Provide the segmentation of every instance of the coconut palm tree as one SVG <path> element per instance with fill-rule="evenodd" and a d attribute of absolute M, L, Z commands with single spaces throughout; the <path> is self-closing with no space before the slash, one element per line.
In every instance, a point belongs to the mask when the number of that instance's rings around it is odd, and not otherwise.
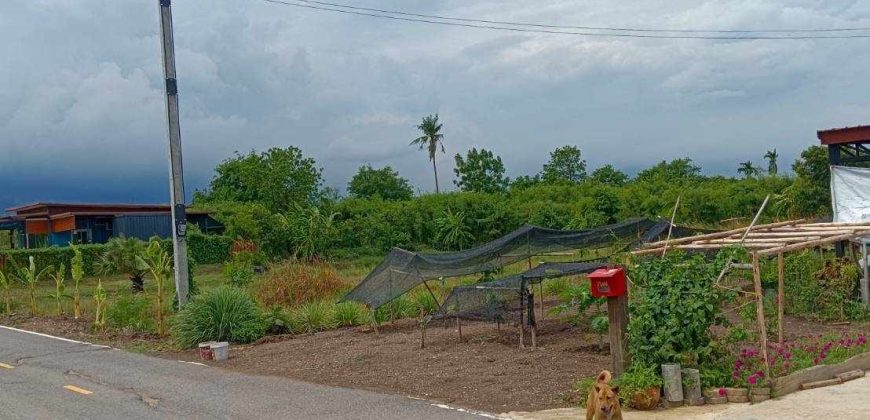
<path fill-rule="evenodd" d="M 777 161 L 778 157 L 778 154 L 775 148 L 766 152 L 764 158 L 768 160 L 768 175 L 772 176 L 777 175 L 778 171 Z"/>
<path fill-rule="evenodd" d="M 759 169 L 753 165 L 751 161 L 741 162 L 737 172 L 741 174 L 746 178 L 751 178 L 758 175 Z"/>
<path fill-rule="evenodd" d="M 409 143 L 413 146 L 417 146 L 422 150 L 428 150 L 429 158 L 432 163 L 435 179 L 435 188 L 436 194 L 440 192 L 436 162 L 435 158 L 439 145 L 442 153 L 446 153 L 443 144 L 443 134 L 439 133 L 443 125 L 439 123 L 438 113 L 423 118 L 421 124 L 416 127 L 424 134 Z"/>

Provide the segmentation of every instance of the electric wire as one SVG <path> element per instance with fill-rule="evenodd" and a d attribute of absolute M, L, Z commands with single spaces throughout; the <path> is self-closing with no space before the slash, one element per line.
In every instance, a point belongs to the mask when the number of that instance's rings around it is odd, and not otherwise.
<path fill-rule="evenodd" d="M 857 39 L 870 38 L 870 34 L 826 35 L 747 35 L 743 36 L 727 35 L 669 35 L 642 33 L 618 33 L 582 32 L 551 29 L 535 29 L 518 27 L 496 26 L 500 24 L 482 24 L 432 20 L 433 19 L 449 19 L 432 15 L 418 15 L 422 16 L 432 16 L 428 18 L 420 18 L 415 14 L 400 12 L 374 12 L 369 12 L 364 9 L 351 6 L 324 6 L 304 3 L 315 3 L 310 0 L 261 0 L 268 3 L 324 11 L 328 11 L 346 14 L 387 19 L 399 21 L 422 23 L 439 25 L 525 33 L 568 35 L 594 37 L 625 38 L 670 39 L 727 40 L 801 40 L 824 39 Z M 870 28 L 847 28 L 843 29 L 796 30 L 791 32 L 821 32 L 870 30 Z M 702 30 L 655 30 L 647 29 L 646 32 L 677 32 L 686 31 L 709 32 L 720 32 L 715 30 L 706 31 Z M 774 30 L 768 31 L 739 31 L 735 30 L 734 33 L 776 32 Z M 605 28 L 612 31 L 634 31 L 634 29 Z M 382 13 L 401 13 L 400 17 Z M 465 19 L 471 22 L 486 22 L 482 20 Z M 341 9 L 337 7 L 346 7 L 349 9 Z M 547 25 L 553 27 L 560 27 L 557 25 Z M 590 31 L 594 27 L 587 27 Z"/>

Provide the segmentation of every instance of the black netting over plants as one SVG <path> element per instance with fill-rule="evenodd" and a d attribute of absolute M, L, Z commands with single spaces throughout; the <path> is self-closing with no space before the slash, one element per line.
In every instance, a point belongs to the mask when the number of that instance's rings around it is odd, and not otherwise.
<path fill-rule="evenodd" d="M 607 263 L 599 262 L 586 262 L 582 263 L 543 263 L 523 273 L 492 281 L 463 286 L 458 286 L 453 289 L 432 319 L 437 320 L 448 318 L 459 318 L 471 320 L 504 321 L 510 319 L 511 313 L 517 314 L 522 308 L 522 292 L 524 285 L 539 283 L 545 279 L 589 273 L 597 269 L 607 267 Z"/>
<path fill-rule="evenodd" d="M 591 229 L 569 231 L 549 229 L 526 225 L 493 241 L 465 251 L 446 253 L 420 253 L 394 248 L 380 264 L 359 284 L 344 297 L 342 301 L 357 301 L 375 309 L 393 300 L 427 280 L 460 276 L 493 271 L 505 266 L 534 256 L 599 248 L 621 244 L 629 246 L 657 239 L 667 234 L 669 221 L 662 219 L 633 218 L 622 222 Z"/>

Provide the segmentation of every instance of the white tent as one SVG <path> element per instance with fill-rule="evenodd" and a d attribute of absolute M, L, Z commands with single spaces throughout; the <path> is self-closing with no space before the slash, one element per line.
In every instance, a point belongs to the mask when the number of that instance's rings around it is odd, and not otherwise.
<path fill-rule="evenodd" d="M 870 169 L 839 166 L 831 166 L 831 187 L 833 214 L 833 222 L 857 222 L 870 221 Z"/>

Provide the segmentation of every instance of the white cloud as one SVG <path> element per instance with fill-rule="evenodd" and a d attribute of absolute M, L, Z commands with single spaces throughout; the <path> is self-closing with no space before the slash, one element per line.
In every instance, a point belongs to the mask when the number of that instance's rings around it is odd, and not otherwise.
<path fill-rule="evenodd" d="M 815 129 L 866 123 L 868 82 L 863 70 L 870 65 L 870 54 L 863 40 L 765 41 L 645 40 L 526 34 L 424 25 L 312 11 L 254 1 L 198 0 L 173 3 L 188 190 L 204 187 L 215 164 L 233 152 L 294 144 L 319 160 L 330 185 L 343 186 L 361 164 L 392 165 L 424 190 L 433 184 L 425 156 L 408 146 L 420 117 L 438 111 L 445 124 L 447 154 L 439 157 L 443 185 L 450 185 L 452 156 L 473 147 L 487 147 L 503 157 L 511 176 L 538 171 L 549 150 L 564 144 L 579 144 L 592 167 L 608 162 L 630 169 L 689 154 L 709 170 L 734 172 L 735 162 L 760 158 L 766 149 L 776 147 L 787 162 L 815 140 Z M 100 193 L 125 200 L 138 183 L 165 178 L 165 118 L 156 3 L 142 1 L 77 0 L 63 1 L 11 0 L 0 3 L 0 52 L 6 61 L 0 68 L 0 96 L 0 172 L 13 181 L 0 200 L 26 201 L 25 176 L 36 170 L 55 176 L 57 192 L 84 188 L 72 175 L 127 179 Z M 478 0 L 410 1 L 366 0 L 358 5 L 458 16 L 575 25 L 691 28 L 769 28 L 870 26 L 870 7 L 858 1 L 758 0 L 704 1 L 679 0 L 548 2 Z"/>

